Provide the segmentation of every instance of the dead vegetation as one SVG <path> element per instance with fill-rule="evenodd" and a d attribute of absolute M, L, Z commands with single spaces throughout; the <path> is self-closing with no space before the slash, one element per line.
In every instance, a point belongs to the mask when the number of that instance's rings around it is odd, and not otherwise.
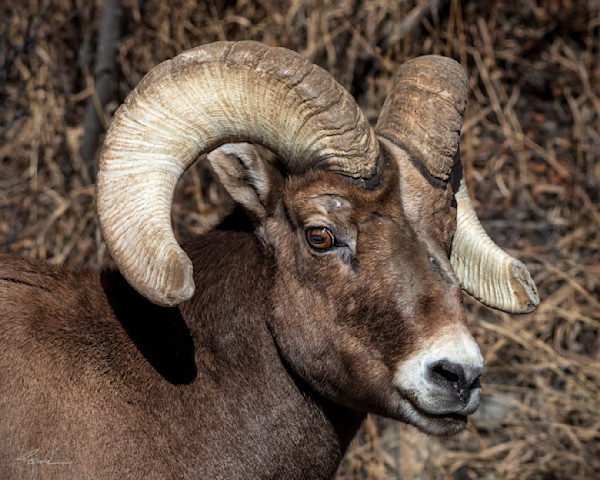
<path fill-rule="evenodd" d="M 371 121 L 376 120 L 395 67 L 407 59 L 428 52 L 448 55 L 458 59 L 469 73 L 469 100 L 461 149 L 467 177 L 483 225 L 498 243 L 527 263 L 538 286 L 542 302 L 535 314 L 519 317 L 498 313 L 466 299 L 472 329 L 485 355 L 484 403 L 466 433 L 455 438 L 430 439 L 408 426 L 370 417 L 339 470 L 338 479 L 585 479 L 600 478 L 600 3 L 595 0 L 525 0 L 520 2 L 439 0 L 318 0 L 157 1 L 124 1 L 112 98 L 100 113 L 100 123 L 105 126 L 117 105 L 151 67 L 185 49 L 217 40 L 253 39 L 294 49 L 329 70 L 357 99 Z M 79 154 L 87 100 L 94 93 L 93 76 L 102 9 L 101 0 L 31 0 L 2 3 L 0 31 L 0 250 L 75 266 L 98 266 L 110 263 L 94 215 L 94 186 Z M 202 163 L 185 174 L 175 200 L 176 232 L 181 240 L 202 231 L 223 205 L 223 195 Z"/>

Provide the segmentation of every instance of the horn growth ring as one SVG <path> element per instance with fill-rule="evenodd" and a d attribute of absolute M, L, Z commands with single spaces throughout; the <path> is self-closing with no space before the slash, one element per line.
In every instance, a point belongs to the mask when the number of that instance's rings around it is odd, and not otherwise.
<path fill-rule="evenodd" d="M 257 42 L 219 42 L 190 50 L 162 63 L 149 72 L 117 111 L 108 130 L 99 162 L 97 201 L 100 223 L 108 248 L 124 276 L 136 290 L 157 304 L 172 306 L 191 297 L 194 291 L 191 262 L 177 243 L 171 227 L 170 210 L 175 187 L 181 175 L 199 156 L 225 143 L 244 141 L 262 144 L 276 153 L 290 173 L 302 173 L 312 168 L 328 169 L 359 179 L 369 179 L 375 174 L 379 147 L 373 131 L 352 97 L 325 70 L 313 65 L 298 54 L 282 48 L 272 48 Z"/>

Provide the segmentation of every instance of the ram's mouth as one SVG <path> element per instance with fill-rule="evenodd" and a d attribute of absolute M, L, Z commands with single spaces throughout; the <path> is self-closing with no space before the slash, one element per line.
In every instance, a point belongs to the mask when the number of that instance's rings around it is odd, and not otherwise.
<path fill-rule="evenodd" d="M 419 407 L 416 403 L 406 396 L 403 396 L 404 417 L 407 422 L 415 426 L 424 432 L 433 435 L 453 435 L 459 433 L 465 429 L 468 422 L 468 415 L 454 412 L 438 413 L 427 411 Z"/>
<path fill-rule="evenodd" d="M 463 429 L 466 425 L 468 416 L 457 413 L 452 413 L 436 414 L 427 412 L 413 404 L 411 405 L 413 409 L 421 416 L 428 419 L 432 421 L 437 421 L 442 423 L 462 426 Z"/>

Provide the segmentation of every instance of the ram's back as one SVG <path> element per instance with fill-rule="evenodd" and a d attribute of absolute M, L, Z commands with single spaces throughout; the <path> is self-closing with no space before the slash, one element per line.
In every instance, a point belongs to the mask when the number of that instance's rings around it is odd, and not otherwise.
<path fill-rule="evenodd" d="M 135 428 L 143 432 L 150 428 L 137 401 L 155 373 L 143 359 L 127 331 L 129 325 L 122 325 L 115 313 L 119 308 L 119 295 L 130 295 L 128 286 L 116 272 L 75 271 L 13 256 L 0 255 L 0 478 L 93 478 L 96 474 L 106 478 L 116 477 L 116 472 L 105 471 L 109 462 L 127 478 L 128 464 L 147 464 L 149 479 L 157 473 L 147 446 L 143 444 L 122 446 L 122 440 L 136 436 Z M 95 470 L 93 451 L 99 452 Z M 112 462 L 106 461 L 107 454 L 113 457 Z M 120 449 L 110 447 L 120 443 Z"/>

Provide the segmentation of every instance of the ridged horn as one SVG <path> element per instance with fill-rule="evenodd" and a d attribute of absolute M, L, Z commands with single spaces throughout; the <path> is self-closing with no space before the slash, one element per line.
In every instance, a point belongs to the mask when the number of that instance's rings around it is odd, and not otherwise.
<path fill-rule="evenodd" d="M 457 157 L 463 116 L 467 95 L 467 78 L 461 66 L 452 59 L 438 56 L 423 56 L 410 61 L 401 66 L 395 77 L 376 127 L 377 134 L 391 141 L 406 151 L 415 165 L 434 186 L 444 185 L 449 179 Z M 529 313 L 540 303 L 534 282 L 524 264 L 501 250 L 487 235 L 478 220 L 471 204 L 464 180 L 461 180 L 460 187 L 455 196 L 457 201 L 457 227 L 452 245 L 451 262 L 463 289 L 486 305 L 511 313 Z"/>
<path fill-rule="evenodd" d="M 384 104 L 375 129 L 378 135 L 388 139 L 398 146 L 406 150 L 414 164 L 433 182 L 443 182 L 448 181 L 459 144 L 462 119 L 466 102 L 466 77 L 461 66 L 453 60 L 445 57 L 431 55 L 416 58 L 405 63 L 399 68 Z"/>
<path fill-rule="evenodd" d="M 473 208 L 464 180 L 462 178 L 458 192 L 454 195 L 457 201 L 457 227 L 453 240 L 451 255 L 451 263 L 461 283 L 462 288 L 474 297 L 487 305 L 509 313 L 528 313 L 534 310 L 540 301 L 536 287 L 527 268 L 522 262 L 506 253 L 491 240 L 482 227 Z"/>
<path fill-rule="evenodd" d="M 171 225 L 170 210 L 175 187 L 182 173 L 201 155 L 225 143 L 244 141 L 261 144 L 275 152 L 289 173 L 301 173 L 313 168 L 327 169 L 358 179 L 370 179 L 376 172 L 379 147 L 373 131 L 352 97 L 325 71 L 293 52 L 255 42 L 219 42 L 190 50 L 160 64 L 149 72 L 116 112 L 106 136 L 104 148 L 100 157 L 97 188 L 97 207 L 103 234 L 110 252 L 127 280 L 138 292 L 157 304 L 172 306 L 190 298 L 194 291 L 191 261 L 176 242 Z"/>

